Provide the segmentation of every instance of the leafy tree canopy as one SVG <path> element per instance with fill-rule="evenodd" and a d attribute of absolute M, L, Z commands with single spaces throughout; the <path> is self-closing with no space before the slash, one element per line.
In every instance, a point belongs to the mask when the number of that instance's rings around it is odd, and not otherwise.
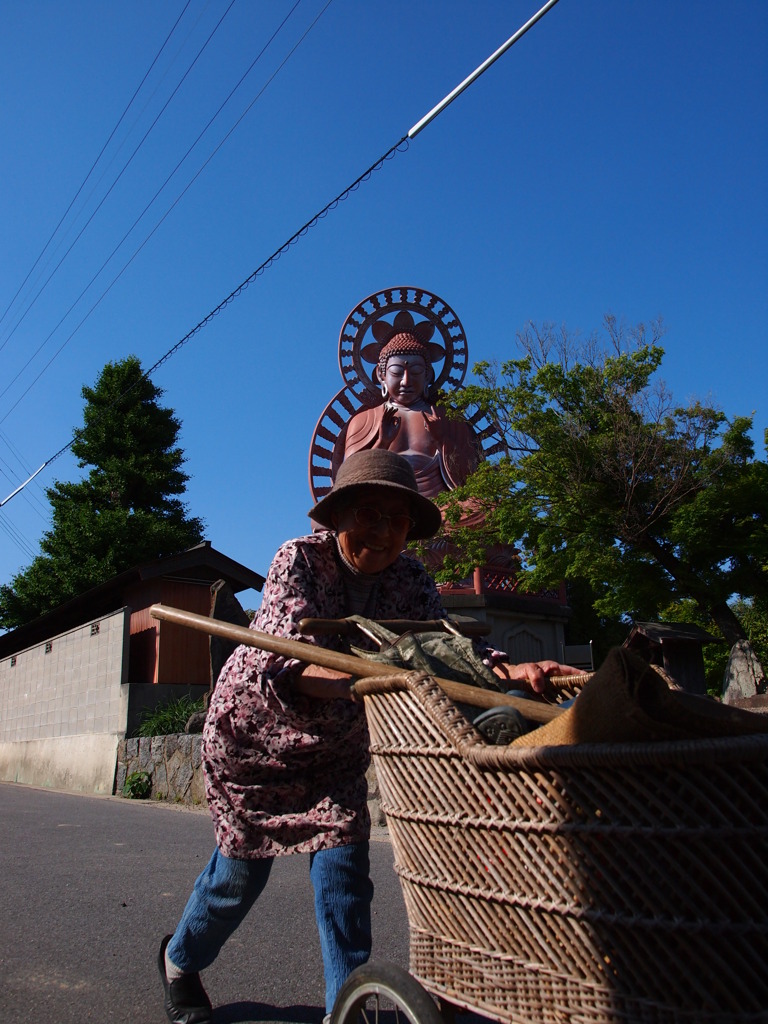
<path fill-rule="evenodd" d="M 132 356 L 104 367 L 93 387 L 83 386 L 84 423 L 71 447 L 81 469 L 90 467 L 87 477 L 74 483 L 56 481 L 46 492 L 52 507 L 52 525 L 40 541 L 41 554 L 8 585 L 0 586 L 0 625 L 10 629 L 27 622 L 126 569 L 159 557 L 178 553 L 203 540 L 203 521 L 189 517 L 182 499 L 189 476 L 183 471 L 184 453 L 177 443 L 180 425 L 172 410 L 158 404 L 163 392 L 144 376 L 138 358 Z"/>
<path fill-rule="evenodd" d="M 663 357 L 659 322 L 628 331 L 608 315 L 603 330 L 584 341 L 552 326 L 530 327 L 517 337 L 522 355 L 499 366 L 483 362 L 473 369 L 478 381 L 453 396 L 460 409 L 479 407 L 496 425 L 506 454 L 483 463 L 465 486 L 444 496 L 448 521 L 457 524 L 466 501 L 485 510 L 485 529 L 451 527 L 462 554 L 447 559 L 439 578 L 448 579 L 482 563 L 485 551 L 495 543 L 516 544 L 521 554 L 522 583 L 531 590 L 549 587 L 564 579 L 588 586 L 597 615 L 653 619 L 674 602 L 690 599 L 731 644 L 746 634 L 728 601 L 734 597 L 762 601 L 768 592 L 768 464 L 755 458 L 750 417 L 728 418 L 710 405 L 697 402 L 677 407 L 664 384 L 655 379 Z"/>

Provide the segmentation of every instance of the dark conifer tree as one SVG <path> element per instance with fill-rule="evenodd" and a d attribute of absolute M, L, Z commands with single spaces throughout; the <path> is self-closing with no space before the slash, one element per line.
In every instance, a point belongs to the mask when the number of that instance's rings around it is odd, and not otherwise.
<path fill-rule="evenodd" d="M 0 587 L 0 625 L 10 629 L 25 623 L 128 568 L 162 556 L 178 553 L 203 540 L 204 523 L 189 515 L 182 499 L 189 476 L 183 471 L 184 453 L 177 443 L 181 424 L 171 409 L 158 404 L 163 392 L 144 376 L 138 357 L 133 356 L 105 365 L 93 387 L 83 386 L 84 422 L 71 448 L 81 468 L 91 467 L 86 477 L 76 482 L 55 482 L 46 492 L 52 507 L 52 525 L 40 541 L 41 553 L 7 585 Z"/>

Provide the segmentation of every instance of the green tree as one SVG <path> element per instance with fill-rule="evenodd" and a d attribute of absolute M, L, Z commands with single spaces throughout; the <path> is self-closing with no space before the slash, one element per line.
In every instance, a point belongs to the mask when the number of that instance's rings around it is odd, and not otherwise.
<path fill-rule="evenodd" d="M 593 643 L 593 654 L 595 665 L 601 664 L 612 647 L 620 646 L 627 637 L 628 630 L 626 621 L 619 614 L 609 615 L 599 613 L 594 606 L 594 593 L 586 580 L 571 578 L 566 581 L 567 602 L 572 614 L 565 625 L 565 643 L 579 644 L 586 638 L 591 638 Z"/>
<path fill-rule="evenodd" d="M 530 327 L 517 338 L 523 354 L 499 367 L 484 362 L 473 368 L 478 381 L 456 396 L 459 408 L 479 407 L 496 424 L 507 454 L 482 464 L 465 486 L 445 496 L 448 521 L 458 522 L 463 502 L 470 501 L 486 510 L 484 530 L 452 528 L 463 555 L 447 560 L 441 578 L 468 571 L 494 542 L 519 545 L 523 583 L 533 590 L 554 585 L 560 580 L 581 581 L 591 589 L 597 615 L 656 618 L 663 607 L 689 597 L 731 644 L 747 635 L 728 599 L 765 599 L 768 581 L 768 464 L 755 459 L 749 417 L 728 421 L 722 412 L 699 402 L 677 408 L 663 383 L 654 380 L 663 356 L 659 322 L 628 331 L 608 316 L 602 332 L 583 341 L 553 327 Z"/>
<path fill-rule="evenodd" d="M 183 471 L 184 453 L 177 443 L 180 425 L 172 410 L 157 404 L 163 393 L 143 374 L 138 357 L 130 357 L 104 366 L 93 388 L 83 386 L 84 423 L 71 447 L 80 468 L 91 467 L 86 478 L 72 483 L 56 481 L 46 492 L 52 507 L 52 525 L 40 541 L 41 553 L 7 585 L 0 586 L 0 625 L 10 629 L 25 623 L 120 572 L 154 558 L 177 553 L 201 541 L 204 527 L 200 519 L 189 517 L 182 498 L 189 476 Z"/>

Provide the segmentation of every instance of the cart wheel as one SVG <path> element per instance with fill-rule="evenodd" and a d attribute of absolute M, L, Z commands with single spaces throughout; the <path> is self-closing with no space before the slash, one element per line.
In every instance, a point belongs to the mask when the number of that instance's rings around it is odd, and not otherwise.
<path fill-rule="evenodd" d="M 445 1024 L 433 999 L 420 984 L 408 972 L 393 964 L 385 962 L 365 964 L 353 971 L 338 994 L 331 1018 L 331 1024 L 422 1024 Z"/>

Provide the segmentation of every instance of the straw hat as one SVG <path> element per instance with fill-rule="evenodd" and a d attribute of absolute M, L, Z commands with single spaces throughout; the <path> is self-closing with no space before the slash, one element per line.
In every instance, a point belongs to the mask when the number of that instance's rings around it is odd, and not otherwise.
<path fill-rule="evenodd" d="M 338 470 L 331 490 L 307 514 L 324 528 L 333 529 L 333 515 L 337 508 L 349 504 L 356 489 L 372 486 L 382 487 L 392 491 L 407 492 L 415 525 L 409 532 L 408 539 L 423 539 L 433 536 L 441 526 L 441 511 L 433 502 L 419 493 L 413 469 L 407 459 L 385 449 L 373 449 L 355 452 L 344 460 Z"/>

